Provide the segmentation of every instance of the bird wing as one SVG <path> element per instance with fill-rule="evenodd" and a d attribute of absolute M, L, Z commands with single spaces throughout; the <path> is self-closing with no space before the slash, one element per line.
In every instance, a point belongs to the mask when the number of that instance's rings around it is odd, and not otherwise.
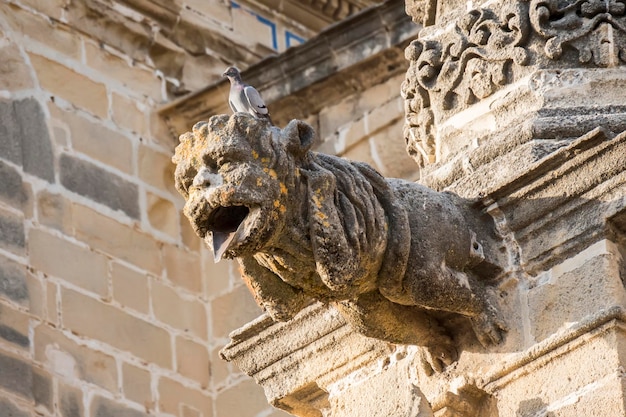
<path fill-rule="evenodd" d="M 256 112 L 262 115 L 268 115 L 268 110 L 263 100 L 258 92 L 254 87 L 250 86 L 246 86 L 244 89 L 244 93 L 252 109 Z"/>
<path fill-rule="evenodd" d="M 237 111 L 237 110 L 232 100 L 230 98 L 228 102 L 228 103 L 233 113 L 236 113 Z"/>

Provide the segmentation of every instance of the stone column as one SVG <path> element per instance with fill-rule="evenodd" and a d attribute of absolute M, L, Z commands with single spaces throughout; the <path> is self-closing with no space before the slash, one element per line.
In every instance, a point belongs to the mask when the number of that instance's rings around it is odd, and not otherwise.
<path fill-rule="evenodd" d="M 231 344 L 221 352 L 262 385 L 271 404 L 299 416 L 626 416 L 624 388 L 626 299 L 623 282 L 626 276 L 626 3 L 620 0 L 407 1 L 407 11 L 427 25 L 405 52 L 410 65 L 402 90 L 406 111 L 405 138 L 410 153 L 422 168 L 420 183 L 440 191 L 447 190 L 474 201 L 496 221 L 504 248 L 502 271 L 490 284 L 509 328 L 504 343 L 485 350 L 469 332 L 458 332 L 459 360 L 438 374 L 425 365 L 422 348 L 394 345 L 355 334 L 334 309 L 314 303 L 288 323 L 274 323 L 266 316 L 233 333 Z M 465 325 L 451 318 L 450 327 Z"/>

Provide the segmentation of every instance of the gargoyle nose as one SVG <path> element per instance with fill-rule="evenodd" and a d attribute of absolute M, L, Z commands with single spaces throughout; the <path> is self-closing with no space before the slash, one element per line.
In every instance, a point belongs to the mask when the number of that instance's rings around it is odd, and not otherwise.
<path fill-rule="evenodd" d="M 207 168 L 201 168 L 198 172 L 194 178 L 192 186 L 198 188 L 203 188 L 216 187 L 222 184 L 223 180 L 222 176 L 218 173 L 213 172 Z"/>

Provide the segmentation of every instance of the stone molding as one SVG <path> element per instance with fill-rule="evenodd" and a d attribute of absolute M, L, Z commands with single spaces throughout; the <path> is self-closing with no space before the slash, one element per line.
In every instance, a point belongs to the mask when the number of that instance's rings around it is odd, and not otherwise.
<path fill-rule="evenodd" d="M 391 354 L 394 349 L 392 345 L 378 340 L 365 337 L 353 331 L 337 310 L 319 303 L 315 303 L 304 309 L 289 322 L 274 322 L 266 313 L 254 321 L 230 334 L 231 342 L 221 350 L 220 354 L 223 359 L 234 362 L 243 372 L 253 377 L 264 389 L 269 402 L 275 406 L 300 416 L 320 416 L 319 408 L 325 408 L 328 394 L 322 387 L 380 359 Z"/>
<path fill-rule="evenodd" d="M 497 91 L 540 68 L 553 68 L 556 64 L 560 68 L 604 68 L 622 65 L 626 62 L 626 12 L 624 3 L 613 0 L 606 2 L 577 0 L 564 7 L 554 0 L 523 0 L 514 2 L 500 2 L 496 5 L 471 10 L 454 23 L 443 28 L 434 25 L 422 31 L 420 38 L 412 42 L 406 49 L 406 58 L 411 63 L 401 90 L 405 103 L 406 120 L 404 134 L 409 154 L 422 166 L 436 161 L 436 126 L 447 118 L 492 95 Z"/>
<path fill-rule="evenodd" d="M 290 10 L 300 9 L 317 16 L 321 19 L 325 20 L 328 24 L 339 21 L 362 10 L 363 9 L 378 4 L 378 1 L 370 0 L 337 0 L 333 1 L 327 0 L 284 0 L 280 1 L 272 0 L 256 0 L 260 3 L 271 9 L 275 9 L 280 8 L 281 11 L 286 12 L 286 16 L 300 22 L 302 18 L 296 14 L 287 12 Z"/>
<path fill-rule="evenodd" d="M 565 331 L 557 333 L 521 352 L 507 356 L 476 378 L 472 377 L 464 379 L 462 383 L 455 388 L 455 393 L 446 391 L 430 401 L 432 409 L 436 416 L 474 417 L 493 414 L 484 414 L 494 396 L 507 385 L 514 381 L 534 372 L 558 358 L 576 350 L 593 339 L 615 332 L 626 334 L 626 312 L 622 306 L 614 306 L 598 311 Z"/>

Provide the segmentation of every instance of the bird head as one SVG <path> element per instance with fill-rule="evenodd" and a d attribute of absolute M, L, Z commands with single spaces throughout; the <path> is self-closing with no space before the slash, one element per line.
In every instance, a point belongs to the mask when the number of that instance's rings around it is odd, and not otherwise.
<path fill-rule="evenodd" d="M 231 66 L 226 69 L 222 75 L 222 76 L 235 79 L 240 78 L 240 71 L 235 67 Z"/>

